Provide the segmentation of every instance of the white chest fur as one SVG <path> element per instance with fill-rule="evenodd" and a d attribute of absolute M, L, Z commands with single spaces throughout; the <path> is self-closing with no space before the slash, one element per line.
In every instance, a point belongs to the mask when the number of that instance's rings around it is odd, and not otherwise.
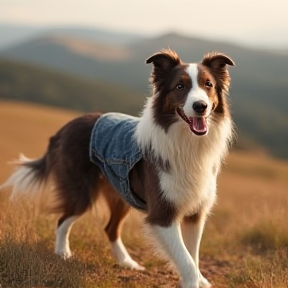
<path fill-rule="evenodd" d="M 136 132 L 138 144 L 145 150 L 149 147 L 154 155 L 160 157 L 164 161 L 168 161 L 171 167 L 167 172 L 159 170 L 160 185 L 165 197 L 176 205 L 178 211 L 182 211 L 185 214 L 196 212 L 201 207 L 207 207 L 208 209 L 214 204 L 216 193 L 216 178 L 221 165 L 221 161 L 227 150 L 231 136 L 232 124 L 230 118 L 224 119 L 215 119 L 209 123 L 209 131 L 207 135 L 200 137 L 193 134 L 186 123 L 180 119 L 170 126 L 167 133 L 158 125 L 154 122 L 150 107 L 151 103 L 149 99 Z"/>

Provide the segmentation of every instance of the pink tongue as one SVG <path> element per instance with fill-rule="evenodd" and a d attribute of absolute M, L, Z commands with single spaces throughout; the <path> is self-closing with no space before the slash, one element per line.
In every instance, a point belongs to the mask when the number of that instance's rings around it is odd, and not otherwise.
<path fill-rule="evenodd" d="M 208 132 L 206 120 L 204 117 L 192 117 L 194 118 L 190 118 L 191 122 L 190 127 L 191 131 L 195 133 L 197 135 L 204 135 Z"/>

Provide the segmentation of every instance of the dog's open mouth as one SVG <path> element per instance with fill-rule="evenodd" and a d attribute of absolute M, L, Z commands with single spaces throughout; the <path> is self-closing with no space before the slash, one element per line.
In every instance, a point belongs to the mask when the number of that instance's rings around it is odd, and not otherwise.
<path fill-rule="evenodd" d="M 177 110 L 177 112 L 182 119 L 189 125 L 190 129 L 195 135 L 200 136 L 206 135 L 208 132 L 207 119 L 204 117 L 187 117 L 183 110 L 183 109 L 178 107 Z"/>

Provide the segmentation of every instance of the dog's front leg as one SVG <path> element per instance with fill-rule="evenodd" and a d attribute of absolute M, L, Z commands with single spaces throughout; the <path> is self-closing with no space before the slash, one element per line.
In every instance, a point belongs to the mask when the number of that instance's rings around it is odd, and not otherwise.
<path fill-rule="evenodd" d="M 199 288 L 199 275 L 198 270 L 193 259 L 190 254 L 186 248 L 181 235 L 180 224 L 176 222 L 172 222 L 172 224 L 168 227 L 163 227 L 156 225 L 151 225 L 153 236 L 157 236 L 156 237 L 163 251 L 173 262 L 176 266 L 179 272 L 180 276 L 180 288 Z"/>
<path fill-rule="evenodd" d="M 207 288 L 212 287 L 208 280 L 202 275 L 199 269 L 199 249 L 205 222 L 206 218 L 206 213 L 202 212 L 200 212 L 196 214 L 189 217 L 188 216 L 184 217 L 182 223 L 181 222 L 182 237 L 187 248 L 190 254 L 194 260 L 197 270 L 199 274 L 199 287 L 202 288 Z"/>

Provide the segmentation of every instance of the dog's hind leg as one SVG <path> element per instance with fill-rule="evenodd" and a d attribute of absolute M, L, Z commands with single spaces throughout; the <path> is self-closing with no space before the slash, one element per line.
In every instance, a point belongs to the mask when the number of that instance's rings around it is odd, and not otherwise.
<path fill-rule="evenodd" d="M 62 215 L 58 222 L 56 233 L 55 253 L 65 258 L 68 258 L 72 255 L 69 244 L 69 237 L 70 231 L 75 221 L 83 215 L 87 211 L 91 208 L 97 199 L 99 190 L 98 187 L 99 171 L 95 171 L 91 174 L 95 176 L 95 180 L 88 181 L 84 177 L 82 178 L 86 180 L 80 181 L 81 180 L 75 181 L 72 176 L 69 184 L 65 180 L 66 185 L 59 185 L 61 183 L 59 179 L 57 183 L 58 185 L 58 189 L 56 188 L 58 203 L 56 201 L 56 207 L 54 207 L 54 212 L 61 212 Z M 69 189 L 63 188 L 61 189 L 61 187 L 66 187 Z M 92 175 L 90 178 L 93 179 Z M 62 179 L 64 179 L 62 175 Z"/>
<path fill-rule="evenodd" d="M 133 269 L 140 270 L 144 270 L 145 268 L 132 259 L 125 247 L 122 241 L 121 236 L 121 229 L 125 219 L 130 211 L 130 206 L 123 200 L 109 183 L 105 180 L 106 183 L 102 190 L 104 196 L 108 205 L 110 212 L 110 218 L 105 228 L 105 231 L 109 239 L 114 254 L 119 264 Z"/>
<path fill-rule="evenodd" d="M 55 253 L 66 259 L 72 256 L 69 244 L 69 235 L 74 222 L 83 215 L 86 211 L 90 210 L 97 199 L 99 190 L 98 187 L 100 174 L 100 170 L 96 169 L 96 166 L 91 166 L 91 169 L 83 176 L 78 178 L 70 173 L 60 173 L 55 176 L 55 183 L 56 187 L 55 190 L 56 202 L 51 211 L 63 213 L 58 222 L 56 233 Z M 73 171 L 77 170 L 74 167 Z M 61 175 L 61 178 L 56 176 Z"/>
<path fill-rule="evenodd" d="M 69 237 L 70 231 L 74 223 L 80 216 L 78 215 L 69 216 L 67 215 L 63 215 L 58 221 L 58 226 L 56 232 L 56 234 L 55 253 L 61 256 L 65 259 L 66 259 L 72 256 L 69 243 Z"/>
<path fill-rule="evenodd" d="M 66 194 L 62 193 L 61 203 L 58 208 L 58 212 L 61 207 L 61 212 L 63 213 L 61 217 L 58 221 L 56 233 L 55 253 L 61 256 L 66 259 L 72 256 L 69 243 L 69 235 L 72 227 L 75 221 L 79 218 L 87 211 L 90 209 L 92 204 L 96 199 L 93 199 L 93 197 L 89 196 L 89 188 L 85 187 L 88 189 L 79 190 L 78 197 L 73 198 L 73 196 L 77 195 L 75 190 L 74 193 Z"/>

